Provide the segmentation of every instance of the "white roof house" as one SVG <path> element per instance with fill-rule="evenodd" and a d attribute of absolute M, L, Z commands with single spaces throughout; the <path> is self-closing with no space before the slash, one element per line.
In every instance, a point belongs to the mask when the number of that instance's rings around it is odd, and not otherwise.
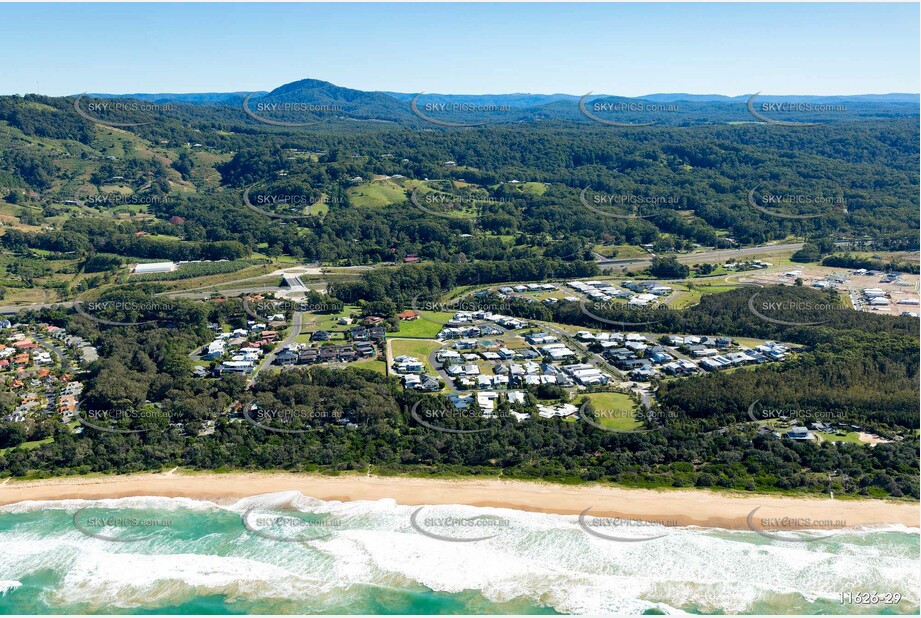
<path fill-rule="evenodd" d="M 477 393 L 477 403 L 484 413 L 488 414 L 493 412 L 495 407 L 495 403 L 498 398 L 498 393 L 489 391 L 482 391 Z"/>
<path fill-rule="evenodd" d="M 551 345 L 542 346 L 541 349 L 544 354 L 554 360 L 558 360 L 571 357 L 576 356 L 575 352 L 574 352 L 562 344 L 549 344 Z"/>
<path fill-rule="evenodd" d="M 572 415 L 578 411 L 578 407 L 572 404 L 565 403 L 552 406 L 542 405 L 538 405 L 539 415 L 544 418 L 551 418 L 555 416 L 563 417 Z"/>
<path fill-rule="evenodd" d="M 134 274 L 163 273 L 168 272 L 172 272 L 177 269 L 177 265 L 173 261 L 167 262 L 142 263 L 135 266 Z"/>

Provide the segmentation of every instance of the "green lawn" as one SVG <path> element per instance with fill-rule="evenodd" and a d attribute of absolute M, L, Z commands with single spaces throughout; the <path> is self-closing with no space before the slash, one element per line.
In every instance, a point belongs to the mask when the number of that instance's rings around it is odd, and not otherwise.
<path fill-rule="evenodd" d="M 434 373 L 434 369 L 428 361 L 428 357 L 431 352 L 441 347 L 440 343 L 436 341 L 426 340 L 392 340 L 390 343 L 393 358 L 403 355 L 414 357 L 421 361 L 425 364 L 427 373 Z"/>
<path fill-rule="evenodd" d="M 392 336 L 416 338 L 428 339 L 432 339 L 442 330 L 443 326 L 454 314 L 443 312 L 427 312 L 419 312 L 429 320 L 421 318 L 411 321 L 400 321 L 400 328 L 398 333 L 393 333 Z"/>
<path fill-rule="evenodd" d="M 843 436 L 830 433 L 820 432 L 813 432 L 826 441 L 835 442 L 848 442 L 858 444 L 864 444 L 859 440 L 859 436 L 858 432 L 850 432 Z"/>
<path fill-rule="evenodd" d="M 595 252 L 605 257 L 616 259 L 624 259 L 648 257 L 649 253 L 640 247 L 629 245 L 596 245 L 593 249 Z"/>
<path fill-rule="evenodd" d="M 527 194 L 540 196 L 544 194 L 549 189 L 544 183 L 538 182 L 525 182 L 521 187 L 523 192 Z"/>
<path fill-rule="evenodd" d="M 16 447 L 11 447 L 0 449 L 0 456 L 16 448 L 21 448 L 25 450 L 32 450 L 41 447 L 42 445 L 49 444 L 55 441 L 53 437 L 49 437 L 41 440 L 24 442 Z"/>
<path fill-rule="evenodd" d="M 725 292 L 737 289 L 740 286 L 736 285 L 723 283 L 723 284 L 714 284 L 694 282 L 694 289 L 704 294 L 708 294 Z"/>
<path fill-rule="evenodd" d="M 699 303 L 703 295 L 698 291 L 694 290 L 692 291 L 682 290 L 679 295 L 670 302 L 667 303 L 670 308 L 675 309 L 683 309 Z"/>
<path fill-rule="evenodd" d="M 357 306 L 345 305 L 342 311 L 337 313 L 316 313 L 312 312 L 305 316 L 304 330 L 312 332 L 317 330 L 336 331 L 345 331 L 351 327 L 357 325 L 358 321 L 348 325 L 342 325 L 338 322 L 340 318 L 349 316 L 349 315 L 358 311 Z"/>
<path fill-rule="evenodd" d="M 407 196 L 405 190 L 393 182 L 388 180 L 380 180 L 350 188 L 346 192 L 351 204 L 356 207 L 380 207 L 403 202 L 407 200 Z"/>
<path fill-rule="evenodd" d="M 366 369 L 374 371 L 379 373 L 385 375 L 387 371 L 386 365 L 385 361 L 373 360 L 353 364 L 352 366 L 362 369 Z"/>
<path fill-rule="evenodd" d="M 633 415 L 635 403 L 631 397 L 622 393 L 606 392 L 608 393 L 593 393 L 586 395 L 592 402 L 598 424 L 606 427 L 619 430 L 631 430 L 640 428 L 641 424 Z"/>
<path fill-rule="evenodd" d="M 758 339 L 739 337 L 732 337 L 733 341 L 737 343 L 742 346 L 753 348 L 764 343 L 764 340 Z"/>

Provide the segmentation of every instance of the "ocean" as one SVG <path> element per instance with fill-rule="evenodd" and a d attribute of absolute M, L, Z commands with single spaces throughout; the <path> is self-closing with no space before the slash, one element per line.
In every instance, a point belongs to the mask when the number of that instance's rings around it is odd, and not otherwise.
<path fill-rule="evenodd" d="M 228 505 L 182 498 L 139 497 L 118 499 L 27 502 L 0 507 L 0 614 L 91 613 L 238 614 L 338 613 L 343 614 L 538 614 L 600 613 L 913 614 L 919 613 L 919 529 L 899 526 L 823 533 L 726 530 L 532 513 L 503 509 L 456 506 L 406 507 L 389 500 L 344 502 L 315 500 L 294 491 L 256 496 Z"/>

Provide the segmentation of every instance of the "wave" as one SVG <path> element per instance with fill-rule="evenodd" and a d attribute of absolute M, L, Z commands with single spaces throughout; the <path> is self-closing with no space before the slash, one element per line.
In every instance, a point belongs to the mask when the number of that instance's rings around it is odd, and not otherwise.
<path fill-rule="evenodd" d="M 50 605 L 58 607 L 160 607 L 214 594 L 240 601 L 289 600 L 304 614 L 335 610 L 364 588 L 426 590 L 462 596 L 473 592 L 495 605 L 520 601 L 566 613 L 722 612 L 739 613 L 755 611 L 800 613 L 837 600 L 842 591 L 888 591 L 904 595 L 898 611 L 919 607 L 919 529 L 897 526 L 846 530 L 823 542 L 791 543 L 766 538 L 750 531 L 720 529 L 611 526 L 603 531 L 613 536 L 662 537 L 644 542 L 614 542 L 586 534 L 576 517 L 459 505 L 404 507 L 391 500 L 342 502 L 317 500 L 292 491 L 245 498 L 229 505 L 179 498 L 136 497 L 113 500 L 74 500 L 22 503 L 0 510 L 0 586 L 17 583 L 36 571 L 50 570 L 61 575 L 55 586 L 41 592 Z M 138 543 L 114 543 L 87 537 L 66 524 L 68 512 L 89 507 L 172 513 L 178 522 L 175 528 Z M 327 523 L 328 534 L 296 543 L 258 537 L 240 523 L 242 515 L 246 513 L 301 513 Z M 472 531 L 446 525 L 471 518 L 496 524 L 472 534 L 485 540 L 466 542 Z M 59 512 L 59 523 L 52 525 L 36 512 Z M 429 526 L 439 534 L 428 536 L 412 526 L 413 512 L 420 527 Z M 464 542 L 446 542 L 437 535 L 458 537 Z"/>
<path fill-rule="evenodd" d="M 4 596 L 7 592 L 15 589 L 21 587 L 21 582 L 13 580 L 0 580 L 0 596 Z"/>
<path fill-rule="evenodd" d="M 184 510 L 203 511 L 223 507 L 213 502 L 182 497 L 140 496 L 130 497 L 99 499 L 33 500 L 29 500 L 0 506 L 0 514 L 7 513 L 25 513 L 38 511 L 57 510 L 69 511 L 94 507 L 120 509 L 143 510 Z"/>

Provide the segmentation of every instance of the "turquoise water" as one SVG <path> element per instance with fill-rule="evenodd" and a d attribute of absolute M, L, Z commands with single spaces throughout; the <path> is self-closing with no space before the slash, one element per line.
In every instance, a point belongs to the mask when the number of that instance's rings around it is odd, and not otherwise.
<path fill-rule="evenodd" d="M 293 492 L 253 497 L 227 506 L 187 499 L 144 498 L 92 501 L 27 502 L 0 508 L 0 614 L 83 613 L 244 614 L 250 613 L 439 614 L 694 613 L 917 614 L 919 610 L 919 530 L 900 527 L 870 530 L 847 530 L 814 542 L 784 541 L 748 531 L 608 525 L 600 531 L 618 539 L 641 538 L 641 542 L 617 542 L 585 532 L 576 517 L 461 506 L 405 507 L 388 500 L 372 502 L 324 502 Z M 899 603 L 842 604 L 841 593 L 871 592 L 901 594 Z"/>

